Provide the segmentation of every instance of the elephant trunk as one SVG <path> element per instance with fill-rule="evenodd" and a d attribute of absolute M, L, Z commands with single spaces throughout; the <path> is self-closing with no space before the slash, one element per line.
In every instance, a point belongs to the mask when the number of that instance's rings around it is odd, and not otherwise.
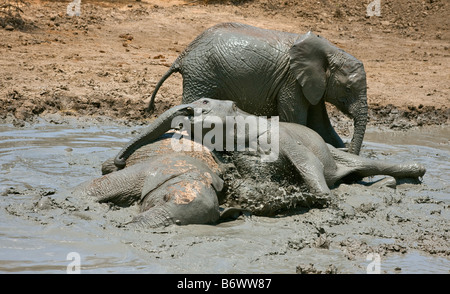
<path fill-rule="evenodd" d="M 180 105 L 170 109 L 162 114 L 153 122 L 150 125 L 142 134 L 131 141 L 118 153 L 114 160 L 114 163 L 117 168 L 120 169 L 124 168 L 126 164 L 126 160 L 139 148 L 156 140 L 166 132 L 172 128 L 172 119 L 177 116 L 188 115 L 194 110 L 190 105 Z"/>
<path fill-rule="evenodd" d="M 352 116 L 354 120 L 354 132 L 349 148 L 348 152 L 354 154 L 359 155 L 360 151 L 363 141 L 368 120 L 368 113 L 367 96 L 363 93 L 352 106 L 349 111 Z"/>

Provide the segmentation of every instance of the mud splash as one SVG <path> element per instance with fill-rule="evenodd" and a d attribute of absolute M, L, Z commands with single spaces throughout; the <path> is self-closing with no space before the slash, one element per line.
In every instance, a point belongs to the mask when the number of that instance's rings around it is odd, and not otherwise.
<path fill-rule="evenodd" d="M 450 165 L 449 129 L 444 127 L 430 127 L 402 132 L 371 130 L 367 133 L 362 155 L 395 162 L 418 161 L 428 168 L 422 184 L 403 183 L 394 189 L 380 181 L 372 186 L 358 185 L 342 185 L 333 191 L 336 198 L 335 204 L 327 208 L 295 211 L 291 214 L 275 217 L 246 217 L 216 226 L 194 225 L 153 230 L 142 228 L 128 228 L 121 225 L 138 212 L 138 207 L 119 208 L 69 196 L 65 191 L 100 174 L 100 164 L 115 154 L 139 127 L 96 121 L 85 122 L 75 119 L 57 124 L 44 121 L 21 128 L 6 124 L 0 125 L 0 272 L 41 273 L 64 273 L 72 268 L 71 252 L 78 254 L 82 273 L 280 273 L 313 272 L 365 273 L 371 261 L 368 256 L 379 255 L 381 273 L 448 273 L 450 262 L 448 241 Z M 369 183 L 383 178 L 364 179 Z"/>

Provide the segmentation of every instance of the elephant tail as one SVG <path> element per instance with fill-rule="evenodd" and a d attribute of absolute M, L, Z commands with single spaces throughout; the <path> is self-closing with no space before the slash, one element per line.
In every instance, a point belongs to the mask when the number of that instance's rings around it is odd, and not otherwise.
<path fill-rule="evenodd" d="M 147 111 L 152 112 L 154 109 L 154 101 L 157 93 L 159 89 L 165 81 L 171 74 L 176 72 L 180 72 L 180 66 L 178 62 L 179 58 L 172 64 L 172 65 L 169 69 L 163 76 L 156 85 L 151 97 Z"/>

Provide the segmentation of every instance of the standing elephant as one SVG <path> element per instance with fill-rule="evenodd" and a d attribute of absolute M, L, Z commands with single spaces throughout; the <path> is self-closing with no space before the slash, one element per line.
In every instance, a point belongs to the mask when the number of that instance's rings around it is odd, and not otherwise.
<path fill-rule="evenodd" d="M 304 35 L 268 30 L 237 23 L 223 23 L 210 28 L 197 37 L 174 62 L 168 71 L 157 84 L 151 98 L 148 110 L 153 110 L 156 93 L 166 79 L 174 72 L 180 72 L 183 77 L 183 91 L 182 104 L 190 103 L 201 97 L 236 101 L 238 107 L 252 114 L 262 116 L 279 116 L 281 121 L 305 125 L 317 132 L 328 143 L 338 148 L 344 147 L 343 142 L 331 125 L 324 102 L 329 102 L 354 120 L 354 132 L 349 148 L 350 153 L 359 154 L 365 132 L 368 116 L 366 76 L 362 62 L 332 44 L 323 38 L 310 32 Z"/>

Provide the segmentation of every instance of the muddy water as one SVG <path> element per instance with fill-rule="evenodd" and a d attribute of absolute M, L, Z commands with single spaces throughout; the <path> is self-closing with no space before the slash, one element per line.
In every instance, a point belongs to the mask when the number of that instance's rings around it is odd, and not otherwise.
<path fill-rule="evenodd" d="M 448 233 L 450 194 L 450 148 L 449 144 L 450 132 L 448 128 L 437 127 L 405 132 L 388 132 L 368 130 L 362 156 L 395 162 L 416 161 L 426 165 L 427 171 L 422 184 L 403 184 L 394 189 L 386 187 L 368 187 L 361 185 L 342 185 L 333 191 L 338 200 L 336 206 L 324 209 L 300 210 L 293 214 L 274 218 L 255 217 L 245 218 L 215 226 L 194 225 L 153 230 L 125 228 L 121 225 L 137 213 L 137 207 L 119 209 L 81 199 L 66 192 L 83 182 L 99 176 L 101 163 L 115 154 L 139 127 L 126 127 L 109 123 L 73 121 L 58 124 L 43 122 L 21 128 L 6 124 L 0 126 L 0 273 L 65 273 L 73 270 L 79 260 L 82 273 L 295 273 L 297 269 L 311 267 L 320 272 L 330 268 L 341 273 L 365 273 L 373 259 L 367 260 L 368 254 L 374 252 L 380 256 L 380 272 L 385 273 L 448 273 L 450 268 Z M 384 177 L 379 177 L 366 181 L 374 181 Z"/>

